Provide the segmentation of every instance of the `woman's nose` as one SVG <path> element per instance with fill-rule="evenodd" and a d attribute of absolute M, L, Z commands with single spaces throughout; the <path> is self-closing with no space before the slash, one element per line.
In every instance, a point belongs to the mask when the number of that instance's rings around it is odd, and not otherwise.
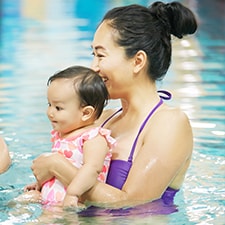
<path fill-rule="evenodd" d="M 98 60 L 97 59 L 93 59 L 92 64 L 91 62 L 91 67 L 95 72 L 99 72 L 100 71 L 98 63 Z"/>

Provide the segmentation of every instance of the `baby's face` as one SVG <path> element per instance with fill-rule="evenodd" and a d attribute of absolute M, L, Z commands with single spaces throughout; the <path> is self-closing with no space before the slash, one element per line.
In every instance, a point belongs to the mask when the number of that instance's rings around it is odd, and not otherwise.
<path fill-rule="evenodd" d="M 76 93 L 74 89 L 73 80 L 71 79 L 60 78 L 51 82 L 48 88 L 47 92 L 48 104 L 47 115 L 49 119 L 51 122 L 53 129 L 63 134 L 67 134 L 81 126 L 82 120 L 81 121 L 82 113 L 82 108 L 80 107 L 80 103 L 79 98 Z"/>

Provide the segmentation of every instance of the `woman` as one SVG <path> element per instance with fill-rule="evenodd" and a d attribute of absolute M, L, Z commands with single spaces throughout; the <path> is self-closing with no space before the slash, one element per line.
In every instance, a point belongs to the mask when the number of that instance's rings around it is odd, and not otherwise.
<path fill-rule="evenodd" d="M 165 4 L 161 2 L 157 2 L 148 8 L 138 5 L 133 5 L 115 8 L 109 11 L 105 16 L 96 31 L 92 45 L 94 58 L 92 68 L 99 73 L 106 85 L 111 99 L 121 99 L 122 108 L 118 112 L 114 109 L 106 110 L 100 118 L 97 123 L 112 131 L 112 136 L 116 138 L 117 144 L 113 151 L 112 162 L 106 184 L 98 182 L 84 195 L 80 197 L 97 205 L 98 203 L 120 207 L 140 204 L 158 199 L 162 199 L 164 203 L 169 204 L 173 201 L 173 197 L 181 187 L 191 159 L 193 144 L 192 130 L 188 118 L 180 109 L 167 106 L 159 96 L 156 86 L 156 81 L 163 79 L 169 67 L 171 59 L 171 34 L 179 38 L 196 31 L 197 25 L 194 15 L 189 9 L 176 2 Z M 42 155 L 34 160 L 32 167 L 34 173 L 40 184 L 55 176 L 65 185 L 67 186 L 76 174 L 78 170 L 57 153 L 52 155 Z"/>
<path fill-rule="evenodd" d="M 9 153 L 8 148 L 3 138 L 0 135 L 0 174 L 6 171 L 9 167 L 11 163 L 11 159 Z"/>

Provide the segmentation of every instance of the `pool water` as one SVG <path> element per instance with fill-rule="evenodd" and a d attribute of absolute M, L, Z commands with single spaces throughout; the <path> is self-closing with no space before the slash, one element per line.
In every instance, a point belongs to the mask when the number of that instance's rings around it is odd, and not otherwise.
<path fill-rule="evenodd" d="M 8 171 L 0 176 L 0 224 L 132 224 L 167 224 L 171 225 L 190 224 L 225 224 L 225 98 L 225 5 L 223 0 L 186 0 L 180 1 L 193 9 L 199 19 L 199 28 L 197 34 L 181 40 L 173 39 L 173 60 L 172 65 L 164 81 L 158 84 L 159 88 L 170 90 L 173 94 L 173 100 L 167 103 L 173 105 L 179 105 L 186 112 L 190 119 L 194 135 L 194 149 L 192 161 L 182 188 L 175 198 L 177 212 L 166 215 L 159 215 L 136 210 L 129 214 L 120 215 L 103 210 L 103 214 L 89 217 L 80 216 L 73 211 L 62 211 L 58 208 L 43 208 L 38 204 L 21 204 L 10 201 L 21 193 L 24 185 L 33 182 L 34 178 L 30 169 L 32 160 L 43 152 L 49 152 L 51 145 L 49 132 L 51 128 L 45 113 L 47 108 L 46 91 L 46 82 L 49 76 L 61 69 L 71 65 L 78 64 L 89 66 L 92 59 L 90 46 L 94 31 L 99 21 L 107 10 L 115 6 L 137 3 L 147 5 L 153 1 L 147 0 L 94 1 L 88 0 L 31 0 L 0 0 L 1 7 L 0 66 L 0 135 L 4 137 L 9 147 L 12 158 L 12 165 Z M 110 103 L 109 108 L 118 105 L 116 101 Z"/>

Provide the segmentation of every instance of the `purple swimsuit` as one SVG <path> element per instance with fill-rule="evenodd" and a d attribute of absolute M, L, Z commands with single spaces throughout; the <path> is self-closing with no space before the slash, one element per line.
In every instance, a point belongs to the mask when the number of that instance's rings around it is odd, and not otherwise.
<path fill-rule="evenodd" d="M 119 189 L 123 189 L 122 188 L 126 180 L 130 170 L 131 166 L 132 166 L 133 156 L 139 136 L 144 128 L 146 124 L 156 110 L 162 105 L 163 101 L 162 99 L 171 99 L 171 95 L 169 92 L 165 91 L 157 91 L 167 96 L 160 96 L 160 100 L 157 105 L 153 108 L 147 116 L 143 123 L 141 125 L 137 135 L 135 139 L 129 156 L 127 161 L 123 160 L 112 160 L 110 166 L 107 178 L 106 183 Z M 162 200 L 167 204 L 173 203 L 173 199 L 175 195 L 178 190 L 175 190 L 169 187 L 168 187 L 162 196 Z M 101 126 L 103 127 L 104 125 L 118 113 L 123 109 L 121 108 L 107 119 Z"/>

